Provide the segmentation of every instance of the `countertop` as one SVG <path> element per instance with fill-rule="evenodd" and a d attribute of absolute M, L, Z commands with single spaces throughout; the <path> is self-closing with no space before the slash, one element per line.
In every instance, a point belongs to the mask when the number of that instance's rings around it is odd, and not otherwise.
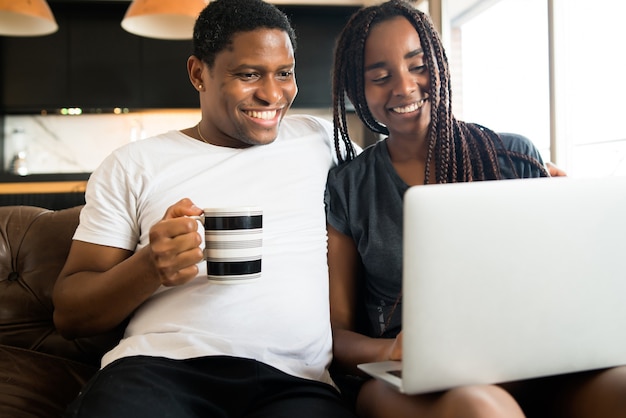
<path fill-rule="evenodd" d="M 45 193 L 84 193 L 87 181 L 91 173 L 63 173 L 37 174 L 22 176 L 14 175 L 3 172 L 0 176 L 0 194 L 22 194 Z"/>

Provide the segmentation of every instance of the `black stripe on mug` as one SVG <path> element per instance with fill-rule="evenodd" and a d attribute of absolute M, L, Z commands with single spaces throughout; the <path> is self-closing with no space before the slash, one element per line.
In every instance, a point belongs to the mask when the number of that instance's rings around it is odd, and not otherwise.
<path fill-rule="evenodd" d="M 210 230 L 225 230 L 248 229 L 255 229 L 262 228 L 262 215 L 257 215 L 253 216 L 214 217 L 205 216 L 204 223 L 205 229 Z"/>
<path fill-rule="evenodd" d="M 209 276 L 233 276 L 257 273 L 261 272 L 261 260 L 250 260 L 252 261 L 234 262 L 215 262 L 207 261 L 207 272 Z"/>

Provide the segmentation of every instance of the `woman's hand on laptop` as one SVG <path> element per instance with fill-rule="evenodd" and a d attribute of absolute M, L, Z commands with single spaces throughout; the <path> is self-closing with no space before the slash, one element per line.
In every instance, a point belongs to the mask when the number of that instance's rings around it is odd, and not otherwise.
<path fill-rule="evenodd" d="M 546 162 L 545 165 L 546 169 L 551 177 L 554 177 L 567 176 L 567 173 L 562 169 L 558 167 L 558 166 L 551 162 Z"/>
<path fill-rule="evenodd" d="M 402 358 L 402 333 L 401 331 L 393 341 L 390 348 L 388 358 L 390 360 L 401 360 Z"/>

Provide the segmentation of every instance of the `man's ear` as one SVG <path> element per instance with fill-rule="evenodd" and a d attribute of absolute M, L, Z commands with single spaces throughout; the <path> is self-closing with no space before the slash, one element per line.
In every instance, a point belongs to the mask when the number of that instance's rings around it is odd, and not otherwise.
<path fill-rule="evenodd" d="M 206 84 L 203 79 L 204 74 L 205 74 L 204 70 L 206 66 L 204 62 L 192 54 L 188 59 L 187 63 L 187 67 L 189 78 L 194 88 L 200 92 L 204 90 Z"/>

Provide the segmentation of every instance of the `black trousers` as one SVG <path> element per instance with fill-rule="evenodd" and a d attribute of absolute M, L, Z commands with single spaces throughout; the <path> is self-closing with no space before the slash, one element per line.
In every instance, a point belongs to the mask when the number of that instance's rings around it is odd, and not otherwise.
<path fill-rule="evenodd" d="M 264 417 L 281 418 L 305 417 L 354 418 L 354 414 L 335 388 L 325 383 L 294 377 L 265 364 L 253 360 L 224 356 L 214 356 L 183 360 L 139 356 L 120 359 L 101 370 L 90 380 L 76 400 L 70 405 L 65 417 L 105 418 L 190 418 L 235 417 L 258 418 Z"/>

